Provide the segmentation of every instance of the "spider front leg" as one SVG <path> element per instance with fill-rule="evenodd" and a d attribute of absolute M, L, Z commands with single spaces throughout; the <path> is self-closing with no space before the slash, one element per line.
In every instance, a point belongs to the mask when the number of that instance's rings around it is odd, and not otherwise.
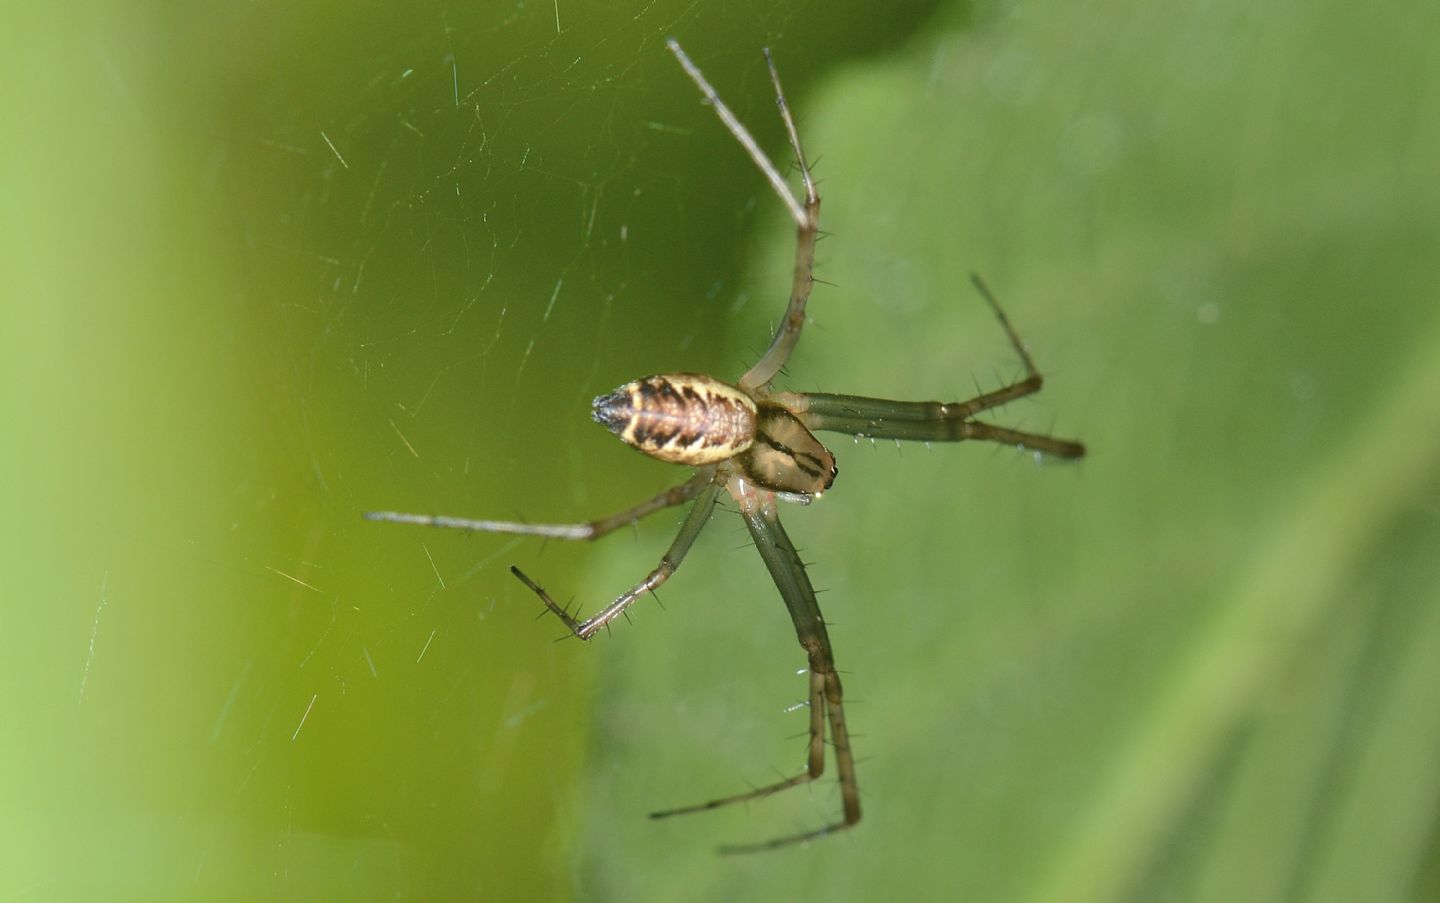
<path fill-rule="evenodd" d="M 1080 442 L 1010 428 L 972 419 L 963 412 L 986 397 L 956 403 L 912 402 L 844 395 L 784 393 L 783 402 L 795 412 L 809 429 L 839 432 L 861 437 L 933 442 L 988 441 L 1030 450 L 1059 459 L 1074 460 L 1085 456 L 1085 446 Z M 1008 387 L 991 394 L 1004 394 Z"/>
<path fill-rule="evenodd" d="M 800 644 L 807 652 L 810 675 L 810 716 L 807 770 L 775 783 L 696 805 L 651 814 L 654 819 L 715 809 L 726 805 L 767 797 L 782 790 L 813 781 L 823 775 L 826 726 L 828 722 L 841 791 L 842 813 L 840 820 L 820 828 L 750 844 L 721 846 L 721 853 L 761 852 L 810 841 L 858 824 L 861 814 L 855 764 L 843 710 L 843 688 L 836 669 L 827 630 L 813 589 L 798 554 L 780 522 L 772 494 L 758 490 L 737 475 L 729 480 L 726 486 L 738 503 L 753 540 L 791 614 Z"/>
<path fill-rule="evenodd" d="M 768 49 L 764 53 L 781 117 L 800 172 L 805 191 L 804 203 L 798 200 L 777 168 L 676 41 L 670 38 L 666 44 L 726 127 L 741 145 L 767 179 L 797 225 L 796 254 L 789 302 L 786 313 L 764 355 L 738 381 L 741 390 L 751 394 L 769 383 L 785 365 L 798 341 L 805 322 L 805 311 L 813 286 L 813 267 L 818 229 L 820 200 L 775 66 Z"/>
<path fill-rule="evenodd" d="M 1024 345 L 992 293 L 977 274 L 971 279 L 998 319 L 1027 372 L 1023 379 L 963 402 L 913 402 L 826 393 L 777 393 L 775 400 L 792 411 L 809 429 L 840 432 L 862 437 L 925 441 L 981 440 L 1022 447 L 1057 458 L 1072 460 L 1085 456 L 1085 446 L 1079 442 L 1005 427 L 973 419 L 976 415 L 1040 391 L 1044 381 Z"/>

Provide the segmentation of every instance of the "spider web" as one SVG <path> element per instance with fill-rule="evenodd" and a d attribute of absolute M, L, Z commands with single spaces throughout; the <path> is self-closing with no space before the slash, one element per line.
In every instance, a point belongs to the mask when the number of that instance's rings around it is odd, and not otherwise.
<path fill-rule="evenodd" d="M 875 899 L 878 895 L 988 899 L 1371 898 L 1433 898 L 1435 607 L 1433 368 L 1436 228 L 1433 3 L 1386 19 L 1337 1 L 1296 5 L 1279 30 L 1242 3 L 953 6 L 919 36 L 885 4 L 447 3 L 21 9 L 12 118 L 5 225 L 7 421 L 6 699 L 0 893 L 56 898 Z M 589 398 L 639 374 L 680 368 L 736 376 L 764 345 L 788 283 L 790 232 L 769 191 L 662 48 L 675 34 L 766 148 L 784 152 L 759 46 L 772 45 L 826 196 L 817 301 L 786 387 L 949 400 L 1012 377 L 1010 353 L 965 278 L 982 269 L 1049 379 L 1044 395 L 1004 416 L 1090 441 L 1095 458 L 1069 473 L 1003 450 L 834 445 L 841 476 L 823 502 L 785 515 L 821 595 L 846 681 L 867 816 L 859 832 L 773 857 L 717 862 L 711 846 L 815 826 L 838 811 L 832 781 L 732 811 L 651 824 L 643 813 L 735 791 L 798 764 L 803 725 L 793 632 L 735 517 L 720 514 L 657 604 L 586 648 L 567 642 L 504 568 L 512 562 L 589 610 L 651 565 L 675 529 L 669 514 L 595 548 L 363 523 L 370 508 L 560 521 L 610 512 L 684 476 L 625 449 L 588 421 Z"/>
<path fill-rule="evenodd" d="M 296 123 L 309 138 L 291 203 L 305 229 L 299 243 L 320 262 L 316 307 L 283 312 L 314 344 L 298 358 L 297 435 L 323 434 L 308 411 L 326 408 L 332 379 L 382 453 L 361 470 L 335 476 L 325 454 L 333 440 L 312 442 L 314 475 L 348 511 L 381 508 L 566 521 L 614 510 L 680 476 L 666 467 L 649 468 L 588 423 L 589 399 L 638 373 L 686 367 L 722 368 L 740 239 L 754 219 L 750 198 L 729 191 L 744 161 L 711 162 L 718 142 L 693 135 L 706 116 L 662 49 L 662 40 L 696 13 L 653 5 L 608 21 L 600 9 L 568 9 L 551 5 L 521 9 L 499 24 L 449 6 L 397 47 L 387 32 L 377 55 L 343 81 L 369 90 L 333 96 L 322 120 Z M 417 702 L 410 717 L 387 714 L 386 730 L 405 759 L 425 749 L 396 790 L 429 803 L 434 822 L 417 835 L 444 881 L 544 874 L 545 846 L 569 831 L 586 750 L 583 744 L 598 661 L 547 641 L 560 635 L 504 570 L 513 560 L 525 563 L 559 593 L 588 589 L 574 577 L 584 550 L 558 544 L 346 527 L 350 542 L 385 562 L 372 626 L 316 642 L 355 683 L 371 678 L 358 660 L 388 652 L 397 690 Z M 346 818 L 368 819 L 404 804 L 381 797 L 356 806 Z M 521 880 L 527 894 L 554 894 L 553 874 L 537 886 Z M 515 823 L 499 812 L 528 812 Z M 516 856 L 537 864 L 516 870 Z"/>
<path fill-rule="evenodd" d="M 561 1 L 535 4 L 263 5 L 189 12 L 140 42 L 127 22 L 100 15 L 61 45 L 91 42 L 75 70 L 99 83 L 106 128 L 93 126 L 85 145 L 114 134 L 113 164 L 135 149 L 130 182 L 95 180 L 90 208 L 142 244 L 156 272 L 138 278 L 106 248 L 90 258 L 95 270 L 138 285 L 133 291 L 98 278 L 76 297 L 104 297 L 130 318 L 85 306 L 109 330 L 90 371 L 125 375 L 83 395 L 96 411 L 119 410 L 99 510 L 74 506 L 60 522 L 124 524 L 94 528 L 96 549 L 57 592 L 85 641 L 77 720 L 63 724 L 64 746 L 97 750 L 73 785 L 25 791 L 34 805 L 118 813 L 69 838 L 64 816 L 40 818 L 46 848 L 95 864 L 74 879 L 45 856 L 12 873 L 83 893 L 279 896 L 556 898 L 577 878 L 566 864 L 579 829 L 597 655 L 550 641 L 558 633 L 505 570 L 523 561 L 559 593 L 590 588 L 577 576 L 585 548 L 380 527 L 359 518 L 375 508 L 555 520 L 595 517 L 683 477 L 632 454 L 588 422 L 590 398 L 643 372 L 683 369 L 737 372 L 776 314 L 735 277 L 769 198 L 662 46 L 671 34 L 686 41 L 769 145 L 781 139 L 759 50 L 773 43 L 798 91 L 821 65 L 901 37 L 924 10 L 867 31 L 882 16 L 859 2 L 815 20 L 820 6 L 643 2 L 629 7 Z"/>

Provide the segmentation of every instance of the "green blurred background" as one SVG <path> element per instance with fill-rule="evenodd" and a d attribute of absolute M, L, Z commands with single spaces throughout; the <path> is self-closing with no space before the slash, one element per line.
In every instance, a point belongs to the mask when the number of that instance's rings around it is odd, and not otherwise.
<path fill-rule="evenodd" d="M 98 3 L 7 7 L 0 221 L 4 425 L 0 899 L 1229 900 L 1429 900 L 1440 898 L 1440 183 L 1440 6 L 1417 1 L 1370 9 L 1340 0 L 940 4 L 651 2 L 646 4 Z M 832 780 L 748 807 L 655 824 L 644 813 L 735 791 L 800 765 L 804 661 L 783 608 L 734 515 L 720 514 L 657 604 L 590 646 L 568 641 L 505 569 L 513 562 L 592 610 L 651 567 L 677 525 L 671 513 L 591 548 L 362 522 L 370 508 L 546 520 L 584 519 L 622 507 L 684 476 L 625 449 L 588 421 L 589 398 L 641 373 L 689 368 L 735 378 L 764 346 L 782 304 L 793 241 L 777 202 L 662 47 L 677 36 L 767 148 L 784 150 L 759 47 L 773 47 L 826 196 L 818 288 L 788 388 L 953 400 L 1013 378 L 1018 365 L 966 278 L 986 274 L 1050 380 L 1044 393 L 996 419 L 1086 440 L 1092 456 L 1079 466 L 1041 466 L 1007 449 L 835 443 L 841 477 L 822 503 L 784 512 L 819 588 L 847 685 L 866 813 L 858 831 L 771 855 L 720 859 L 712 847 L 818 825 L 839 812 Z"/>

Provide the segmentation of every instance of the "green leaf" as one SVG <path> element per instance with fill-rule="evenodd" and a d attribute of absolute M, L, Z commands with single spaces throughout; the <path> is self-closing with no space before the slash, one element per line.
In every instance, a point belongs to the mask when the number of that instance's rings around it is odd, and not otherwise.
<path fill-rule="evenodd" d="M 823 182 L 825 230 L 811 323 L 785 379 L 791 389 L 958 400 L 999 385 L 1019 370 L 966 274 L 984 272 L 1048 378 L 1045 392 L 995 418 L 1086 440 L 1092 454 L 1079 466 L 1038 466 L 1008 449 L 834 444 L 841 476 L 822 502 L 783 514 L 812 569 L 850 696 L 866 816 L 855 832 L 745 861 L 710 859 L 716 842 L 756 840 L 833 820 L 840 808 L 833 780 L 735 810 L 651 825 L 642 812 L 721 796 L 801 767 L 805 718 L 783 708 L 803 698 L 802 655 L 760 564 L 722 513 L 665 593 L 665 614 L 645 610 L 607 646 L 585 860 L 592 889 L 614 899 L 727 899 L 756 886 L 775 899 L 963 898 L 988 900 L 1419 899 L 1433 863 L 1440 711 L 1432 704 L 1440 642 L 1435 555 L 1440 445 L 1440 346 L 1435 63 L 1416 20 L 1393 11 L 1380 19 L 1341 3 L 1295 5 L 1286 14 L 1238 4 L 997 8 L 973 27 L 936 27 L 896 57 L 844 68 L 792 103 Z M 749 347 L 759 348 L 780 307 L 792 250 L 778 202 L 756 187 L 772 227 L 756 239 Z M 596 586 L 622 586 L 652 551 L 606 566 Z M 668 523 L 645 542 L 658 555 Z"/>

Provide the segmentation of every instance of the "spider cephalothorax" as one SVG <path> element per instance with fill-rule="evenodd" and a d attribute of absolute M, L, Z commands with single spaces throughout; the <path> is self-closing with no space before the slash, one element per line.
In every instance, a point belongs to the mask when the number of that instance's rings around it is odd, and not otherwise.
<path fill-rule="evenodd" d="M 806 503 L 830 488 L 838 472 L 834 456 L 789 409 L 772 402 L 761 402 L 757 408 L 756 440 L 747 453 L 740 458 L 740 464 L 751 481 L 761 488 L 773 491 L 793 502 Z"/>
<path fill-rule="evenodd" d="M 694 500 L 694 504 L 660 563 L 642 580 L 587 619 L 578 620 L 518 568 L 510 568 L 577 637 L 586 640 L 621 616 L 634 601 L 669 580 L 710 518 L 722 491 L 734 500 L 791 616 L 809 671 L 809 733 L 805 769 L 789 778 L 702 804 L 652 813 L 655 818 L 702 811 L 763 797 L 816 779 L 824 772 L 827 727 L 839 777 L 842 817 L 831 824 L 767 841 L 721 848 L 730 853 L 763 850 L 809 841 L 854 825 L 861 819 L 853 753 L 843 711 L 843 693 L 825 623 L 804 566 L 780 522 L 776 499 L 806 504 L 830 487 L 837 473 L 834 458 L 813 431 L 833 431 L 855 436 L 933 442 L 976 439 L 1006 444 L 1069 460 L 1085 455 L 1081 443 L 1007 428 L 976 419 L 980 414 L 1041 390 L 1043 380 L 1002 310 L 979 278 L 972 280 L 999 321 L 1026 371 L 1023 379 L 960 403 L 908 402 L 859 396 L 771 391 L 770 385 L 798 342 L 810 293 L 820 201 L 773 63 L 766 57 L 779 108 L 804 186 L 803 201 L 795 196 L 785 179 L 673 39 L 666 44 L 725 125 L 758 165 L 796 224 L 796 258 L 788 308 L 765 354 L 734 384 L 692 372 L 640 378 L 594 400 L 592 416 L 628 444 L 654 458 L 697 468 L 693 478 L 617 514 L 579 524 L 538 524 L 385 512 L 368 513 L 370 519 L 472 530 L 573 539 L 595 539 L 657 511 Z"/>

